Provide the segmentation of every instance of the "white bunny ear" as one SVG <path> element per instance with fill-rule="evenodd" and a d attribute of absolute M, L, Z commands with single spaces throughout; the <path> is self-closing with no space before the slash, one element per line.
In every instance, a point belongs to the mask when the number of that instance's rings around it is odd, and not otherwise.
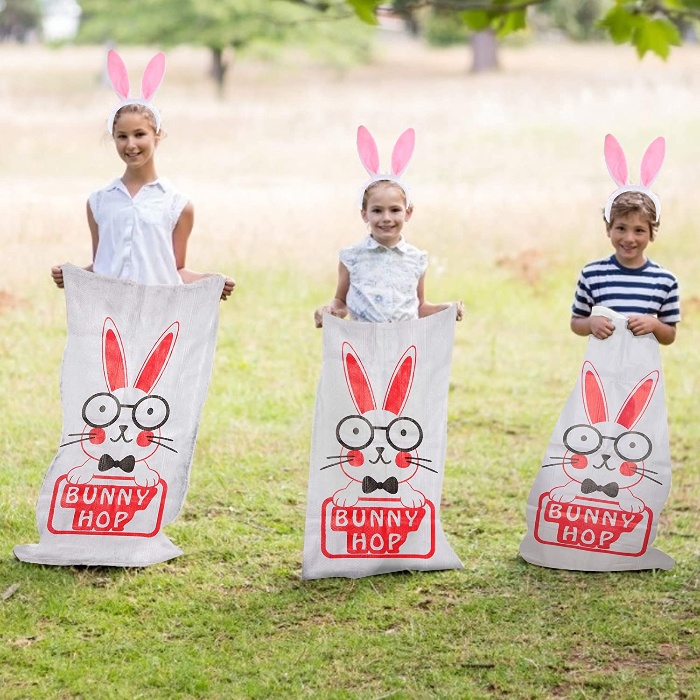
<path fill-rule="evenodd" d="M 159 52 L 148 63 L 144 71 L 142 79 L 142 98 L 150 102 L 161 85 L 164 76 L 166 64 L 164 52 Z"/>
<path fill-rule="evenodd" d="M 109 50 L 107 57 L 107 68 L 109 77 L 113 87 L 118 96 L 124 101 L 129 97 L 130 85 L 127 70 L 123 61 L 117 52 L 113 50 Z"/>
<path fill-rule="evenodd" d="M 657 176 L 663 164 L 665 153 L 665 139 L 662 137 L 658 137 L 650 144 L 645 153 L 642 160 L 640 180 L 642 185 L 646 187 L 651 187 Z"/>
<path fill-rule="evenodd" d="M 401 134 L 394 147 L 392 155 L 392 166 L 391 173 L 399 178 L 409 163 L 413 153 L 415 145 L 415 129 L 409 128 Z"/>
<path fill-rule="evenodd" d="M 605 138 L 604 152 L 606 165 L 612 178 L 619 187 L 623 187 L 629 183 L 627 163 L 624 152 L 617 140 L 609 133 Z"/>
<path fill-rule="evenodd" d="M 370 176 L 378 175 L 379 169 L 379 157 L 376 143 L 367 128 L 359 125 L 357 135 L 357 144 L 360 160 Z"/>

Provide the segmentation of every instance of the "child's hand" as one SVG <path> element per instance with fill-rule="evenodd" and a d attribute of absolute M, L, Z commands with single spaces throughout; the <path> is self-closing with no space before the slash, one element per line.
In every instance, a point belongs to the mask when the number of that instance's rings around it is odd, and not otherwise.
<path fill-rule="evenodd" d="M 628 318 L 627 328 L 631 331 L 634 336 L 638 336 L 647 334 L 654 333 L 657 328 L 659 322 L 656 317 L 648 315 L 635 315 Z"/>
<path fill-rule="evenodd" d="M 458 301 L 457 303 L 456 301 L 456 321 L 462 321 L 463 317 L 464 309 L 463 303 L 462 301 Z"/>
<path fill-rule="evenodd" d="M 236 283 L 232 277 L 226 277 L 224 286 L 221 295 L 221 300 L 225 301 L 230 296 L 234 289 L 236 285 Z"/>
<path fill-rule="evenodd" d="M 64 286 L 62 267 L 61 265 L 56 265 L 51 268 L 51 275 L 53 280 L 57 287 L 62 289 Z"/>
<path fill-rule="evenodd" d="M 611 320 L 603 316 L 590 316 L 590 332 L 595 337 L 602 340 L 606 339 L 612 335 L 615 329 L 614 325 Z"/>
<path fill-rule="evenodd" d="M 345 317 L 343 313 L 331 305 L 326 305 L 322 307 L 319 307 L 314 313 L 314 320 L 316 328 L 321 328 L 323 324 L 323 314 L 326 313 L 340 318 Z"/>

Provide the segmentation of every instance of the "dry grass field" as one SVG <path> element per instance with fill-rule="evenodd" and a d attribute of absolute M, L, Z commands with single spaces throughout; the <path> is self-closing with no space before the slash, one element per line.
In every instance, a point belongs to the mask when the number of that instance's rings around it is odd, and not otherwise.
<path fill-rule="evenodd" d="M 467 49 L 431 51 L 416 43 L 392 37 L 381 43 L 371 64 L 339 72 L 293 57 L 279 65 L 240 61 L 232 70 L 224 99 L 218 100 L 207 76 L 208 53 L 188 47 L 170 51 L 167 76 L 156 101 L 162 107 L 167 135 L 158 152 L 158 170 L 191 195 L 198 215 L 188 262 L 196 268 L 226 265 L 227 270 L 292 262 L 302 272 L 323 272 L 332 281 L 337 247 L 354 241 L 364 232 L 355 208 L 356 190 L 365 175 L 353 145 L 357 124 L 366 124 L 375 135 L 386 163 L 395 137 L 409 125 L 417 129 L 417 151 L 406 175 L 414 190 L 416 212 L 409 233 L 412 241 L 432 252 L 434 265 L 486 265 L 506 258 L 529 275 L 575 249 L 580 262 L 607 249 L 598 211 L 613 187 L 602 160 L 604 133 L 613 132 L 625 147 L 634 179 L 644 147 L 659 133 L 668 137 L 667 160 L 656 187 L 665 205 L 662 234 L 653 251 L 662 257 L 666 238 L 692 237 L 698 174 L 700 102 L 699 46 L 676 50 L 667 64 L 652 56 L 639 62 L 630 47 L 553 45 L 503 49 L 500 74 L 469 76 Z M 120 173 L 120 164 L 102 126 L 116 97 L 98 82 L 103 52 L 93 47 L 57 49 L 4 46 L 0 48 L 0 129 L 4 140 L 0 162 L 0 230 L 3 258 L 0 286 L 5 293 L 23 295 L 21 287 L 45 283 L 47 266 L 58 261 L 87 262 L 90 250 L 84 212 L 86 195 Z M 135 84 L 151 50 L 123 49 Z M 664 260 L 690 282 L 692 259 Z"/>

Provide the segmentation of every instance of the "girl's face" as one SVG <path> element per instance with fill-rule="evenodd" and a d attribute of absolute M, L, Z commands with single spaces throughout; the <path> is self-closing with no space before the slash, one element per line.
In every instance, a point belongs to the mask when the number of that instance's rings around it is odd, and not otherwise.
<path fill-rule="evenodd" d="M 156 133 L 148 117 L 137 112 L 125 112 L 118 117 L 113 129 L 113 136 L 119 156 L 126 164 L 128 169 L 136 169 L 152 163 L 154 153 L 160 139 Z"/>
<path fill-rule="evenodd" d="M 405 203 L 405 194 L 398 186 L 383 183 L 373 188 L 367 199 L 366 207 L 361 212 L 363 220 L 369 225 L 371 235 L 377 242 L 386 247 L 392 247 L 399 243 L 404 224 L 411 218 L 412 208 L 407 209 Z"/>

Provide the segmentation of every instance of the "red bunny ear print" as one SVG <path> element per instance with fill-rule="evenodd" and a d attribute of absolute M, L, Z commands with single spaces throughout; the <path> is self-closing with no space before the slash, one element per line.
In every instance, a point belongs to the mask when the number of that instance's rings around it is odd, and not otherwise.
<path fill-rule="evenodd" d="M 406 402 L 411 388 L 415 372 L 416 352 L 415 346 L 410 346 L 398 362 L 390 381 L 384 398 L 383 407 L 386 410 L 396 415 L 401 413 Z"/>
<path fill-rule="evenodd" d="M 128 383 L 125 357 L 123 345 L 121 338 L 115 323 L 109 316 L 104 320 L 102 336 L 102 355 L 103 369 L 106 385 L 110 392 L 126 387 Z"/>
<path fill-rule="evenodd" d="M 591 362 L 585 361 L 582 370 L 581 382 L 584 408 L 590 424 L 594 424 L 607 421 L 608 419 L 608 412 L 607 403 L 602 383 L 599 376 Z"/>
<path fill-rule="evenodd" d="M 140 370 L 136 380 L 135 387 L 149 394 L 158 382 L 172 354 L 179 331 L 179 323 L 174 321 L 166 330 L 153 346 Z"/>
<path fill-rule="evenodd" d="M 363 414 L 376 408 L 376 403 L 367 374 L 356 352 L 349 343 L 344 342 L 342 348 L 343 365 L 347 384 L 354 404 L 359 413 Z"/>
<path fill-rule="evenodd" d="M 624 402 L 615 420 L 619 424 L 628 429 L 632 428 L 642 416 L 649 404 L 659 380 L 659 372 L 655 370 L 647 375 L 638 383 Z"/>

